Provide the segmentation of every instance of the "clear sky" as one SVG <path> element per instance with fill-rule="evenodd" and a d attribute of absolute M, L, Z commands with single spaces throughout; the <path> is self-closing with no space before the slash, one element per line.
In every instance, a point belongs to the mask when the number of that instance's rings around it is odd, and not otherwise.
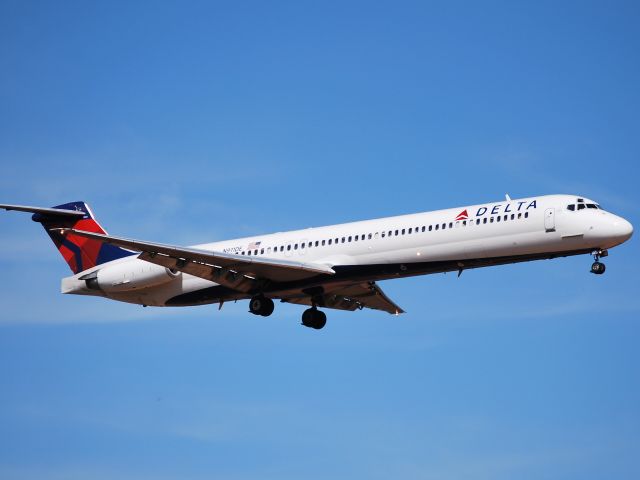
<path fill-rule="evenodd" d="M 508 192 L 512 197 L 571 192 L 589 197 L 639 226 L 640 134 L 640 10 L 638 2 L 38 2 L 2 0 L 0 10 L 0 202 L 50 206 L 85 199 L 110 233 L 169 243 L 190 244 L 254 234 L 500 200 Z M 379 312 L 330 312 L 326 329 L 317 332 L 299 326 L 300 307 L 280 305 L 269 319 L 248 315 L 246 303 L 180 309 L 154 309 L 59 294 L 59 279 L 71 273 L 40 227 L 22 213 L 0 214 L 0 479 L 319 479 L 323 478 L 486 479 L 628 479 L 640 477 L 640 311 L 638 238 L 610 252 L 605 276 L 589 275 L 590 257 L 584 256 L 451 274 L 382 282 L 384 290 L 409 313 L 398 318 Z"/>

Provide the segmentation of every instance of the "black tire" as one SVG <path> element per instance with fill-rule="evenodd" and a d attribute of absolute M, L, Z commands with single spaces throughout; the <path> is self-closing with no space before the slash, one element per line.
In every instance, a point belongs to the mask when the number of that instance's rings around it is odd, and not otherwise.
<path fill-rule="evenodd" d="M 260 311 L 260 315 L 266 317 L 270 316 L 273 312 L 275 307 L 274 304 L 273 300 L 267 297 L 263 298 L 263 303 L 262 307 Z"/>
<path fill-rule="evenodd" d="M 594 262 L 591 267 L 591 272 L 595 274 L 600 275 L 604 273 L 606 269 L 605 264 L 604 264 L 600 262 Z"/>
<path fill-rule="evenodd" d="M 318 330 L 323 328 L 326 324 L 326 316 L 324 312 L 320 311 L 315 308 L 309 308 L 303 312 L 302 319 L 302 323 L 304 326 Z"/>
<path fill-rule="evenodd" d="M 302 315 L 302 325 L 312 328 L 314 313 L 313 315 L 314 310 L 313 308 L 309 308 L 304 311 Z"/>
<path fill-rule="evenodd" d="M 316 310 L 314 317 L 315 323 L 314 328 L 318 330 L 323 328 L 326 324 L 327 319 L 326 314 L 322 311 Z"/>
<path fill-rule="evenodd" d="M 255 296 L 251 298 L 249 305 L 250 313 L 254 314 L 255 315 L 261 315 L 261 312 L 264 307 L 265 303 L 265 297 L 261 296 Z"/>

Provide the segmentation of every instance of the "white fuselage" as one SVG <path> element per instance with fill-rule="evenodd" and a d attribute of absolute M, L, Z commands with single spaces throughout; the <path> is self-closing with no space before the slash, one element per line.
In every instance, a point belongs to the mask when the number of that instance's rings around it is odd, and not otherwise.
<path fill-rule="evenodd" d="M 409 275 L 416 275 L 583 253 L 611 248 L 627 240 L 633 232 L 631 225 L 624 219 L 601 209 L 591 200 L 573 195 L 546 195 L 456 208 L 263 235 L 198 245 L 199 249 L 266 258 L 298 260 L 331 266 L 339 273 L 334 277 L 320 277 L 304 284 L 288 285 L 279 288 L 300 290 L 330 282 L 345 282 L 361 279 L 377 280 Z M 172 304 L 169 300 L 192 292 L 212 290 L 216 283 L 180 272 L 173 273 L 161 266 L 146 262 L 133 256 L 104 264 L 64 279 L 62 285 L 63 293 L 98 295 L 126 302 L 158 306 Z M 172 303 L 181 305 L 211 303 L 229 299 L 247 298 L 246 293 L 211 295 L 189 303 Z M 105 282 L 101 290 L 88 289 L 82 278 L 99 269 Z M 279 293 L 276 288 L 270 295 L 276 299 Z"/>

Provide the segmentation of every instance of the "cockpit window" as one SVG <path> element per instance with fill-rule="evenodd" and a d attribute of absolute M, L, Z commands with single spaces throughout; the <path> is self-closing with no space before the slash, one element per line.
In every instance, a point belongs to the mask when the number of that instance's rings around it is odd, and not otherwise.
<path fill-rule="evenodd" d="M 601 209 L 600 205 L 599 204 L 591 203 L 584 203 L 583 199 L 578 199 L 579 203 L 575 204 L 570 204 L 566 206 L 567 210 L 572 211 L 587 209 Z"/>

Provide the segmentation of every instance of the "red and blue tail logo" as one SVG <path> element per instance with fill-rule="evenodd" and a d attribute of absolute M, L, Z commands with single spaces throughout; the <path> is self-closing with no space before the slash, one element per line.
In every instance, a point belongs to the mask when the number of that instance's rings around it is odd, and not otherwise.
<path fill-rule="evenodd" d="M 53 216 L 37 213 L 32 216 L 33 220 L 42 224 L 74 274 L 107 262 L 136 254 L 116 246 L 104 243 L 96 240 L 75 236 L 71 234 L 64 236 L 58 232 L 50 230 L 57 228 L 72 228 L 97 233 L 106 234 L 104 230 L 95 220 L 89 206 L 83 202 L 73 202 L 53 207 L 59 209 L 80 211 L 86 214 L 80 219 L 74 218 Z"/>

